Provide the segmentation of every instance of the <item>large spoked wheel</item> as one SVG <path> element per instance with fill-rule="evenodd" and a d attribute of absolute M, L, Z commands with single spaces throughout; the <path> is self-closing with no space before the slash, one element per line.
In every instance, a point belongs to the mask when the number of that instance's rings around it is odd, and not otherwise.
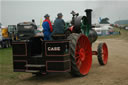
<path fill-rule="evenodd" d="M 92 55 L 91 44 L 87 37 L 85 35 L 72 33 L 68 38 L 70 40 L 71 40 L 70 46 L 71 54 L 71 72 L 70 72 L 72 76 L 83 76 L 87 75 L 91 67 L 92 63 Z"/>
<path fill-rule="evenodd" d="M 108 58 L 108 49 L 106 43 L 100 43 L 98 46 L 98 51 L 97 49 L 98 55 L 98 60 L 100 65 L 104 65 L 107 64 Z"/>

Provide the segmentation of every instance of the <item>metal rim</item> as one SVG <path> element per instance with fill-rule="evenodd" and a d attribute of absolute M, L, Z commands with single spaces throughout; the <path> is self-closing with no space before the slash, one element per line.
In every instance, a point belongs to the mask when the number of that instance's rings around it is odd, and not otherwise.
<path fill-rule="evenodd" d="M 75 52 L 75 58 L 76 64 L 78 69 L 82 75 L 86 75 L 89 71 L 91 67 L 92 61 L 92 55 L 91 44 L 88 39 L 85 35 L 81 35 L 77 41 Z"/>
<path fill-rule="evenodd" d="M 106 64 L 107 64 L 108 58 L 108 49 L 106 44 L 104 42 L 102 49 L 102 53 L 103 63 Z"/>

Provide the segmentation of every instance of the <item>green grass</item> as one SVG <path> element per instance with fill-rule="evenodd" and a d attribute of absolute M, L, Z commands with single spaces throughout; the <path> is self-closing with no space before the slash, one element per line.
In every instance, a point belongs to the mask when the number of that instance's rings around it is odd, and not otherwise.
<path fill-rule="evenodd" d="M 12 55 L 12 49 L 10 48 L 3 48 L 5 49 L 0 48 L 0 82 L 6 82 L 4 81 L 8 80 L 8 84 L 11 83 L 13 84 L 9 84 L 12 85 L 14 84 L 12 83 L 15 83 L 10 81 L 14 81 L 18 80 L 18 75 L 22 74 L 20 73 L 13 72 L 13 63 L 12 58 L 13 60 Z"/>
<path fill-rule="evenodd" d="M 128 40 L 128 30 L 126 30 L 118 28 L 114 28 L 115 31 L 118 32 L 120 31 L 121 34 L 119 35 L 120 34 L 115 35 L 103 36 L 99 36 L 98 39 L 112 39 L 112 38 L 116 39 L 114 38 L 119 39 Z"/>
<path fill-rule="evenodd" d="M 121 35 L 119 38 L 124 40 L 128 40 L 128 30 L 126 30 L 122 29 L 121 31 L 120 29 Z M 118 30 L 119 30 L 119 29 L 118 28 Z"/>

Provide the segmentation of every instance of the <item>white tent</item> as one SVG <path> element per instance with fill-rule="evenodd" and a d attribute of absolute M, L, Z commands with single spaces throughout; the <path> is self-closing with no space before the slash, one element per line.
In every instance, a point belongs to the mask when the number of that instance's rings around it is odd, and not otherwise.
<path fill-rule="evenodd" d="M 109 30 L 114 28 L 112 27 L 111 26 L 107 24 L 108 25 L 104 24 L 100 24 L 100 26 L 92 28 L 95 30 L 96 30 L 97 34 L 100 35 L 108 35 L 109 34 Z"/>

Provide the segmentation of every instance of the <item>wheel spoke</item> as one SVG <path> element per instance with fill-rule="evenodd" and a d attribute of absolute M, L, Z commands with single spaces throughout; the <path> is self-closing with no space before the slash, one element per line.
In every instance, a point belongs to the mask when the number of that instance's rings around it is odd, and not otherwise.
<path fill-rule="evenodd" d="M 77 65 L 79 65 L 80 59 L 79 57 L 76 62 Z"/>
<path fill-rule="evenodd" d="M 79 55 L 79 51 L 77 51 L 76 50 L 75 55 Z"/>
<path fill-rule="evenodd" d="M 76 60 L 80 58 L 79 56 L 76 56 L 75 59 Z"/>
<path fill-rule="evenodd" d="M 79 70 L 82 64 L 82 62 L 80 60 L 79 63 L 78 62 L 77 66 Z"/>

